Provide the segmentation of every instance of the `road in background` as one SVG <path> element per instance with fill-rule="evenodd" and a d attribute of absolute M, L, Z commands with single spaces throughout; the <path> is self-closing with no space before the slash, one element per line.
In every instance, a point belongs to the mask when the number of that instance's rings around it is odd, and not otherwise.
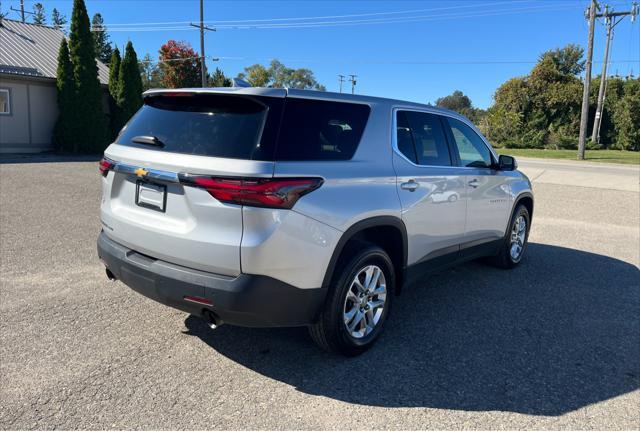
<path fill-rule="evenodd" d="M 520 170 L 526 173 L 533 182 L 539 184 L 552 184 L 626 191 L 640 192 L 640 165 L 631 165 L 592 163 L 574 161 L 527 158 L 517 157 Z"/>
<path fill-rule="evenodd" d="M 610 165 L 584 166 L 521 159 L 519 164 L 533 177 L 536 203 L 529 248 L 523 264 L 513 271 L 503 271 L 474 262 L 441 273 L 405 291 L 396 301 L 384 335 L 372 351 L 352 360 L 321 353 L 309 340 L 304 329 L 251 329 L 223 326 L 213 331 L 197 319 L 148 300 L 118 282 L 109 284 L 97 259 L 95 241 L 99 231 L 100 182 L 95 163 L 0 164 L 0 429 L 55 428 L 343 428 L 593 429 L 637 429 L 640 424 L 640 270 L 640 204 L 637 173 Z"/>

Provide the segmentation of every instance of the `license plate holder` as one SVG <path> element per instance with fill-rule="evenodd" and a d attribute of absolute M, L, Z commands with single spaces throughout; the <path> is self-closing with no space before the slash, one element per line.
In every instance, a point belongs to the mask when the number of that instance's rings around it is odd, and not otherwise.
<path fill-rule="evenodd" d="M 149 182 L 141 180 L 137 180 L 136 185 L 136 193 L 135 202 L 138 206 L 165 213 L 166 209 L 167 193 L 166 185 Z"/>

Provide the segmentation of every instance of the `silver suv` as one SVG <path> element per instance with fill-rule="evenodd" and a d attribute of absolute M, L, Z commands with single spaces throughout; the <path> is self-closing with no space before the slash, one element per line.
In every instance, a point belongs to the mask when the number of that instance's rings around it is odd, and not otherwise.
<path fill-rule="evenodd" d="M 505 269 L 518 265 L 525 251 L 533 212 L 533 196 L 528 178 L 517 170 L 513 157 L 497 156 L 478 130 L 465 118 L 453 112 L 404 101 L 312 91 L 258 88 L 154 90 L 144 93 L 144 105 L 105 152 L 99 167 L 102 177 L 101 230 L 97 250 L 110 279 L 119 280 L 146 297 L 206 319 L 213 326 L 225 323 L 252 327 L 309 325 L 311 337 L 324 349 L 354 356 L 369 348 L 380 335 L 395 296 L 406 286 L 427 273 L 461 261 L 485 257 Z"/>

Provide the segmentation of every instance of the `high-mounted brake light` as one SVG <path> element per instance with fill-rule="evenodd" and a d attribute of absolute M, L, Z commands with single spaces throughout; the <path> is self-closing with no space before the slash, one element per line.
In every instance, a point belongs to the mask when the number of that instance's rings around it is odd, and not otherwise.
<path fill-rule="evenodd" d="M 248 206 L 287 209 L 291 209 L 300 197 L 320 187 L 323 181 L 319 178 L 279 178 L 267 179 L 225 178 L 201 176 L 181 175 L 180 179 L 183 184 L 204 188 L 215 198 L 222 202 Z"/>
<path fill-rule="evenodd" d="M 106 176 L 109 170 L 113 168 L 115 164 L 116 163 L 111 160 L 103 157 L 99 163 L 99 170 L 102 175 L 102 176 Z"/>

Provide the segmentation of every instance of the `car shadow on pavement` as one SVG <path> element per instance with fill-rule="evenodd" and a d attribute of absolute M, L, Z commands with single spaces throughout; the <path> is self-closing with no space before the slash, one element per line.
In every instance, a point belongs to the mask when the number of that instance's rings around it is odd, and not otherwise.
<path fill-rule="evenodd" d="M 260 374 L 293 386 L 303 392 L 356 404 L 390 407 L 425 407 L 474 411 L 506 411 L 537 415 L 559 415 L 636 390 L 640 387 L 640 271 L 633 265 L 605 256 L 561 247 L 530 243 L 526 260 L 516 270 L 504 271 L 476 263 L 470 263 L 429 278 L 423 283 L 406 289 L 395 301 L 385 332 L 374 348 L 357 358 L 344 358 L 324 353 L 313 345 L 304 328 L 278 329 L 252 329 L 224 326 L 213 331 L 201 320 L 191 316 L 186 319 L 187 333 L 198 337 L 219 353 Z"/>

